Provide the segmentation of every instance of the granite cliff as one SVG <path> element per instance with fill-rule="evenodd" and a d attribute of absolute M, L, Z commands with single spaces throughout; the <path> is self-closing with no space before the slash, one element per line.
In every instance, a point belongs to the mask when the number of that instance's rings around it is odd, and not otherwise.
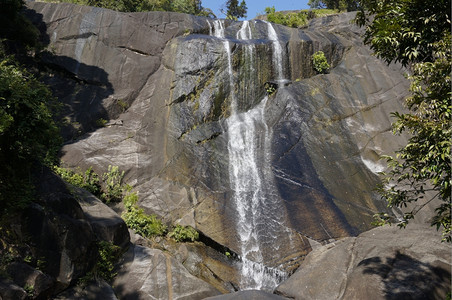
<path fill-rule="evenodd" d="M 270 292 L 297 269 L 313 247 L 369 231 L 372 214 L 387 209 L 374 190 L 379 178 L 376 174 L 384 168 L 379 155 L 390 154 L 404 142 L 403 137 L 392 136 L 390 112 L 403 110 L 402 102 L 408 88 L 403 69 L 396 65 L 388 65 L 374 57 L 361 40 L 361 29 L 351 24 L 355 14 L 341 14 L 313 20 L 306 29 L 292 29 L 258 20 L 234 22 L 166 12 L 124 13 L 84 6 L 29 2 L 27 14 L 43 33 L 43 41 L 50 49 L 42 59 L 53 73 L 44 79 L 63 102 L 66 125 L 63 132 L 67 142 L 62 150 L 62 162 L 69 167 L 92 168 L 101 174 L 112 164 L 125 171 L 125 179 L 139 195 L 139 204 L 146 212 L 158 215 L 165 221 L 195 227 L 209 243 L 229 250 L 240 257 L 240 261 L 231 262 L 208 246 L 195 245 L 167 246 L 171 254 L 146 247 L 150 244 L 131 234 L 134 245 L 129 248 L 114 286 L 119 299 L 197 299 L 242 289 L 261 289 Z M 311 54 L 323 50 L 331 67 L 329 74 L 317 74 L 312 67 Z M 295 297 L 299 293 L 289 281 L 276 290 L 283 296 Z M 79 291 L 67 291 L 66 298 L 75 297 Z M 339 247 L 349 247 L 349 239 Z M 344 290 L 333 292 L 343 296 Z"/>

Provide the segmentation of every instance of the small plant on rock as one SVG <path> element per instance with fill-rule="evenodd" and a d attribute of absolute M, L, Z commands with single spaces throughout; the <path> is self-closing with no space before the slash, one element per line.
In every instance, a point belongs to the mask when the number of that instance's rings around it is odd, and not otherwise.
<path fill-rule="evenodd" d="M 189 226 L 176 225 L 170 233 L 169 231 L 168 237 L 170 237 L 174 239 L 178 242 L 190 241 L 193 242 L 199 239 L 199 234 L 193 227 Z"/>
<path fill-rule="evenodd" d="M 318 51 L 312 55 L 312 60 L 314 69 L 315 69 L 318 74 L 324 74 L 328 72 L 330 67 L 325 56 L 324 52 L 320 51 Z"/>
<path fill-rule="evenodd" d="M 138 196 L 135 192 L 127 194 L 124 198 L 123 201 L 126 211 L 121 215 L 128 227 L 136 231 L 136 233 L 148 238 L 155 236 L 164 236 L 167 231 L 167 226 L 159 219 L 154 215 L 149 215 L 145 213 L 143 209 L 138 207 L 136 204 L 138 200 Z"/>
<path fill-rule="evenodd" d="M 102 179 L 105 184 L 105 190 L 102 194 L 101 197 L 106 203 L 115 202 L 121 201 L 123 196 L 124 188 L 122 182 L 124 175 L 124 171 L 120 172 L 118 167 L 109 165 L 108 167 L 108 171 L 102 175 Z"/>
<path fill-rule="evenodd" d="M 54 167 L 54 171 L 64 180 L 69 183 L 73 185 L 87 190 L 96 196 L 100 196 L 101 187 L 99 181 L 99 176 L 95 173 L 91 167 L 86 170 L 85 173 L 78 171 L 74 171 L 66 168 L 60 167 Z"/>

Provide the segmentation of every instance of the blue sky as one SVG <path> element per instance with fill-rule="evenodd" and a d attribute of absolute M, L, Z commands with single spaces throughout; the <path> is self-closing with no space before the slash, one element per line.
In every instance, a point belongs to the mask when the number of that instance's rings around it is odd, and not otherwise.
<path fill-rule="evenodd" d="M 255 18 L 257 14 L 261 14 L 264 13 L 265 8 L 273 6 L 275 7 L 276 11 L 287 10 L 308 9 L 309 7 L 307 4 L 309 0 L 281 0 L 277 1 L 267 0 L 245 0 L 248 8 L 247 19 L 251 19 Z M 220 12 L 220 8 L 225 9 L 225 4 L 227 0 L 202 0 L 202 6 L 211 9 L 215 13 L 218 18 L 225 18 L 225 16 Z M 240 4 L 241 0 L 239 0 Z"/>

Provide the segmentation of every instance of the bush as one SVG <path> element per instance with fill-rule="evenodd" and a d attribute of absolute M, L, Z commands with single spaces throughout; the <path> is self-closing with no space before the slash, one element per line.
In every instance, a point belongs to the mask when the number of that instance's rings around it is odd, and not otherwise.
<path fill-rule="evenodd" d="M 86 170 L 85 173 L 78 172 L 65 168 L 54 166 L 54 170 L 62 179 L 71 184 L 78 187 L 83 188 L 90 192 L 94 195 L 98 197 L 101 195 L 101 188 L 99 180 L 99 176 L 95 173 L 91 167 Z"/>
<path fill-rule="evenodd" d="M 274 7 L 266 7 L 265 10 L 266 16 L 268 21 L 273 23 L 295 28 L 299 28 L 307 26 L 309 21 L 314 18 L 320 17 L 337 13 L 339 11 L 329 9 L 307 10 L 301 10 L 297 12 L 276 12 Z"/>
<path fill-rule="evenodd" d="M 164 236 L 167 231 L 167 226 L 160 220 L 154 215 L 149 215 L 145 213 L 143 209 L 138 207 L 136 204 L 138 200 L 138 195 L 135 193 L 130 193 L 125 196 L 123 200 L 126 211 L 121 215 L 128 227 L 134 230 L 139 234 L 145 237 L 149 238 L 155 236 Z"/>
<path fill-rule="evenodd" d="M 98 252 L 97 257 L 97 261 L 94 267 L 84 277 L 80 278 L 79 283 L 83 285 L 90 281 L 94 278 L 101 278 L 107 281 L 107 282 L 111 282 L 112 280 L 117 274 L 114 270 L 115 263 L 119 260 L 121 253 L 121 248 L 109 242 L 105 241 L 101 241 L 97 243 Z"/>
<path fill-rule="evenodd" d="M 312 55 L 312 58 L 313 66 L 317 73 L 322 74 L 323 74 L 327 73 L 330 67 L 330 66 L 328 63 L 324 53 L 322 51 L 318 51 Z"/>
<path fill-rule="evenodd" d="M 59 130 L 52 117 L 58 106 L 57 101 L 52 95 L 48 87 L 38 81 L 12 58 L 7 56 L 0 44 L 0 171 L 0 213 L 4 209 L 19 209 L 25 207 L 32 199 L 33 182 L 32 175 L 33 169 L 41 164 L 51 165 L 55 163 L 58 151 L 62 140 L 59 134 Z"/>
<path fill-rule="evenodd" d="M 121 201 L 123 196 L 124 191 L 124 187 L 122 182 L 124 175 L 124 171 L 120 172 L 118 167 L 109 165 L 108 167 L 108 171 L 102 175 L 102 179 L 105 184 L 105 190 L 102 194 L 101 197 L 106 203 L 115 202 Z"/>
<path fill-rule="evenodd" d="M 169 231 L 168 237 L 170 237 L 174 239 L 178 242 L 190 241 L 193 242 L 199 239 L 199 234 L 193 227 L 189 226 L 176 225 L 170 233 Z"/>

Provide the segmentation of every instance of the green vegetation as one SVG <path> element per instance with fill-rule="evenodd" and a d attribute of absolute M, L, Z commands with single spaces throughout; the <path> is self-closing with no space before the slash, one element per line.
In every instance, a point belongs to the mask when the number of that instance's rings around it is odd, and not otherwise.
<path fill-rule="evenodd" d="M 105 191 L 101 195 L 101 199 L 108 203 L 113 202 L 117 202 L 121 201 L 123 197 L 123 193 L 124 193 L 127 187 L 123 185 L 124 171 L 120 172 L 118 167 L 109 165 L 108 167 L 108 171 L 102 175 L 102 179 L 105 185 Z"/>
<path fill-rule="evenodd" d="M 67 182 L 73 185 L 87 190 L 100 199 L 107 203 L 114 202 L 118 202 L 122 200 L 124 196 L 124 193 L 130 191 L 131 187 L 123 184 L 124 172 L 120 172 L 118 167 L 109 165 L 108 167 L 108 171 L 102 175 L 102 185 L 98 174 L 94 172 L 92 168 L 88 168 L 85 172 L 77 171 L 61 167 L 54 167 L 54 171 Z"/>
<path fill-rule="evenodd" d="M 28 297 L 32 298 L 34 295 L 35 289 L 33 285 L 25 284 L 25 286 L 23 288 L 27 294 Z"/>
<path fill-rule="evenodd" d="M 322 74 L 323 74 L 327 73 L 330 67 L 329 63 L 328 63 L 326 58 L 324 52 L 320 51 L 317 51 L 317 52 L 313 54 L 311 58 L 312 58 L 313 66 L 317 73 Z"/>
<path fill-rule="evenodd" d="M 193 242 L 199 239 L 199 234 L 193 227 L 189 226 L 176 225 L 173 229 L 173 230 L 168 233 L 168 237 L 175 239 L 178 242 L 190 241 Z"/>
<path fill-rule="evenodd" d="M 24 6 L 24 1 L 20 0 L 1 0 L 0 19 L 0 38 L 3 44 L 6 44 L 14 47 L 18 46 L 21 48 L 29 48 L 38 46 L 38 40 L 39 32 L 25 16 L 21 12 Z"/>
<path fill-rule="evenodd" d="M 145 237 L 149 238 L 155 236 L 164 236 L 167 232 L 167 226 L 162 223 L 155 215 L 149 215 L 145 213 L 143 209 L 138 207 L 136 204 L 138 200 L 138 195 L 135 193 L 130 193 L 125 196 L 123 200 L 126 211 L 121 215 L 128 227 L 134 230 L 139 234 Z"/>
<path fill-rule="evenodd" d="M 72 170 L 65 168 L 54 166 L 54 170 L 62 179 L 71 184 L 75 186 L 83 188 L 87 190 L 93 194 L 99 197 L 101 194 L 101 188 L 100 184 L 99 177 L 93 170 L 91 167 L 84 172 L 85 173 L 80 172 L 76 172 Z"/>
<path fill-rule="evenodd" d="M 330 9 L 306 10 L 301 10 L 297 12 L 276 12 L 274 7 L 266 7 L 265 10 L 266 16 L 268 21 L 273 23 L 295 28 L 301 28 L 307 26 L 309 21 L 315 18 L 333 14 L 338 13 L 338 11 Z"/>
<path fill-rule="evenodd" d="M 334 9 L 342 11 L 346 10 L 349 11 L 355 11 L 361 8 L 363 4 L 363 1 L 357 0 L 309 0 L 308 5 L 313 9 L 319 9 L 323 8 Z"/>
<path fill-rule="evenodd" d="M 274 94 L 277 90 L 278 87 L 277 84 L 269 82 L 266 82 L 264 85 L 264 87 L 266 91 L 266 93 L 270 96 Z"/>
<path fill-rule="evenodd" d="M 369 11 L 361 11 L 357 16 L 357 23 L 362 26 L 366 26 L 365 42 L 370 45 L 376 55 L 389 63 L 395 61 L 409 68 L 409 74 L 411 96 L 405 100 L 409 113 L 392 113 L 396 120 L 393 124 L 393 134 L 409 133 L 410 138 L 407 145 L 397 151 L 396 157 L 385 156 L 390 170 L 383 174 L 384 180 L 380 188 L 381 196 L 388 201 L 388 207 L 406 208 L 410 204 L 410 210 L 403 213 L 402 220 L 397 224 L 404 228 L 420 209 L 437 199 L 438 204 L 431 225 L 443 230 L 443 241 L 451 242 L 451 117 L 452 113 L 450 81 L 451 63 L 450 0 L 440 0 L 429 3 L 427 10 L 424 1 L 414 0 L 401 1 L 391 0 L 384 1 L 366 0 L 365 5 Z M 388 215 L 378 214 L 376 223 L 381 224 L 393 221 Z M 423 204 L 416 203 L 422 198 Z"/>
<path fill-rule="evenodd" d="M 226 5 L 227 10 L 226 14 L 226 18 L 229 19 L 233 20 L 237 20 L 240 18 L 246 18 L 247 11 L 247 7 L 245 2 L 246 1 L 242 0 L 239 6 L 238 0 L 227 0 Z"/>
<path fill-rule="evenodd" d="M 94 6 L 125 12 L 134 12 L 157 11 L 170 11 L 190 14 L 210 17 L 214 16 L 210 9 L 202 7 L 201 0 L 116 0 L 52 0 L 43 0 L 47 2 L 67 2 L 82 5 Z"/>
<path fill-rule="evenodd" d="M 98 119 L 97 118 L 96 123 L 95 121 L 97 127 L 102 128 L 100 127 L 105 127 L 108 121 L 102 118 Z"/>
<path fill-rule="evenodd" d="M 101 278 L 107 281 L 107 282 L 111 282 L 112 280 L 117 274 L 114 270 L 114 265 L 119 259 L 121 255 L 121 248 L 109 242 L 105 241 L 101 241 L 97 243 L 98 252 L 97 255 L 96 263 L 92 270 L 79 280 L 79 284 L 85 284 L 94 278 Z"/>
<path fill-rule="evenodd" d="M 33 196 L 32 170 L 39 164 L 52 165 L 56 160 L 56 156 L 61 144 L 62 140 L 59 134 L 59 130 L 51 115 L 57 108 L 57 103 L 47 86 L 43 85 L 15 61 L 13 57 L 6 55 L 0 44 L 0 166 L 0 211 L 7 209 L 23 208 L 32 200 Z"/>

